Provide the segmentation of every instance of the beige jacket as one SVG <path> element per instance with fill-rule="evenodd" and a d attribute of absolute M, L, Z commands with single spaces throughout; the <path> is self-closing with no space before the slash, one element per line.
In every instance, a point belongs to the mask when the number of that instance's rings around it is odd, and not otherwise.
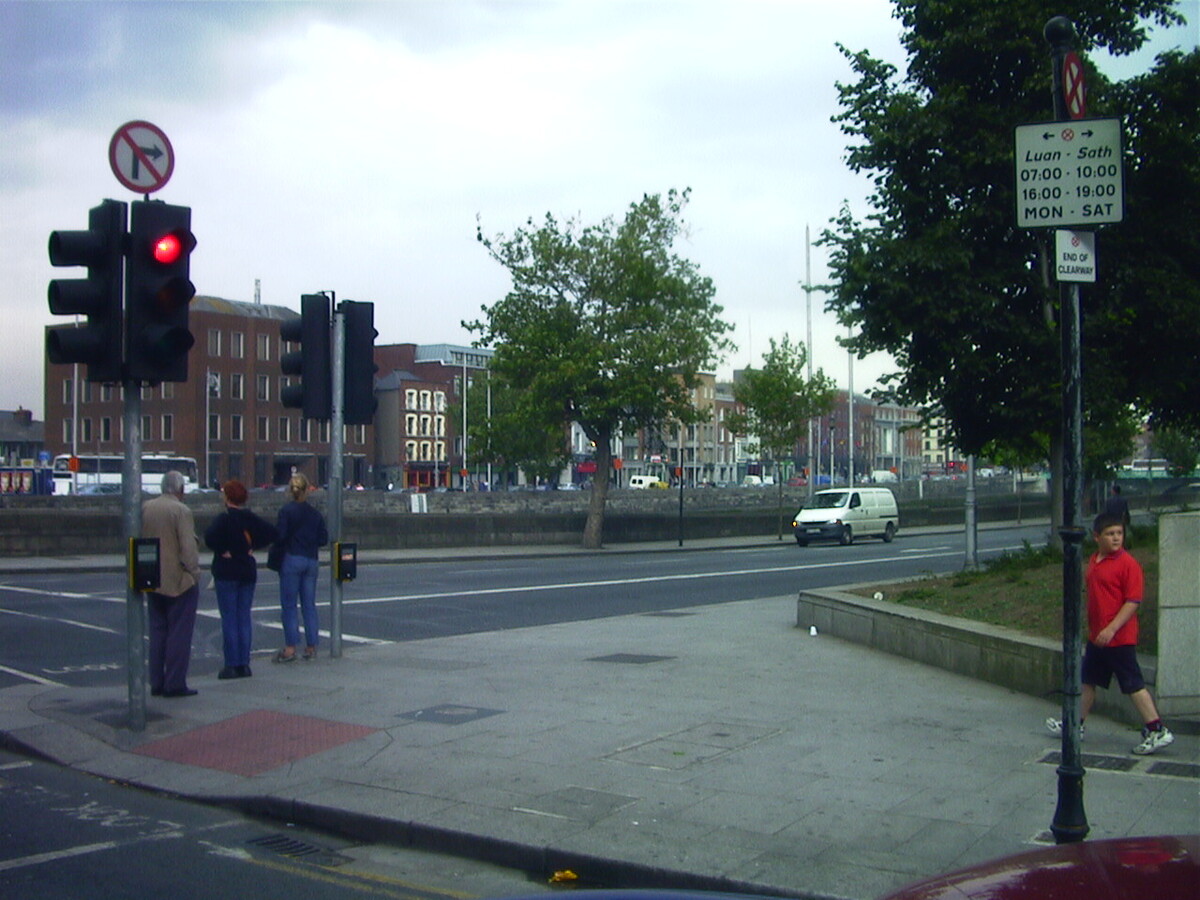
<path fill-rule="evenodd" d="M 178 596 L 199 583 L 200 577 L 198 542 L 195 532 L 194 518 L 190 509 L 174 495 L 163 494 L 145 503 L 142 512 L 142 536 L 146 538 L 158 538 L 160 545 L 160 585 L 156 593 L 174 597 Z"/>

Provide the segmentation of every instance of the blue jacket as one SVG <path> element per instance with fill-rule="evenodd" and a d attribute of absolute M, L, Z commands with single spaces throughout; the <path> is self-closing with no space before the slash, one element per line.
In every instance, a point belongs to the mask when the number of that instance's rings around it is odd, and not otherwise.
<path fill-rule="evenodd" d="M 279 534 L 277 542 L 283 545 L 285 553 L 317 559 L 319 548 L 329 543 L 329 539 L 324 519 L 318 511 L 306 502 L 292 501 L 283 506 L 278 514 L 277 527 Z"/>

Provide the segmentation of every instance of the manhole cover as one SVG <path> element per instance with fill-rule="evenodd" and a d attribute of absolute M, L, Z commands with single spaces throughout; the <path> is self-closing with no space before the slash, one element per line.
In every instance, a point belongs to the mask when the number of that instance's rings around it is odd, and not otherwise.
<path fill-rule="evenodd" d="M 441 705 L 399 714 L 399 718 L 420 722 L 449 725 L 458 725 L 501 714 L 504 710 L 482 708 L 469 706 L 450 704 Z"/>

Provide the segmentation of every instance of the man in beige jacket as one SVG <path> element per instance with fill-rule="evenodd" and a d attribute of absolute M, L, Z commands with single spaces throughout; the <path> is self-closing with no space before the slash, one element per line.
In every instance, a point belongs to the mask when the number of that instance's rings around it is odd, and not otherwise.
<path fill-rule="evenodd" d="M 152 695 L 167 697 L 194 696 L 198 691 L 188 688 L 187 679 L 194 626 L 197 612 L 200 576 L 198 547 L 192 511 L 182 502 L 185 480 L 179 471 L 169 471 L 162 478 L 162 494 L 144 504 L 142 514 L 142 537 L 159 539 L 160 555 L 160 584 L 157 591 L 148 593 L 149 653 L 149 682 Z"/>

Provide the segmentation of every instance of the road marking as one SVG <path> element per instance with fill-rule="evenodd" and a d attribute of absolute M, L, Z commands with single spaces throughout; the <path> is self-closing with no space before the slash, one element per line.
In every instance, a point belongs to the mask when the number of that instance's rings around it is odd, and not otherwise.
<path fill-rule="evenodd" d="M 39 615 L 0 607 L 0 613 L 16 616 L 70 625 L 85 629 L 98 631 L 110 634 L 123 634 L 124 632 L 119 630 L 63 618 Z"/>
<path fill-rule="evenodd" d="M 0 860 L 0 871 L 21 868 L 112 849 L 118 847 L 120 842 L 112 841 L 86 845 L 66 849 L 7 860 Z"/>
<path fill-rule="evenodd" d="M 925 553 L 935 551 L 947 551 L 955 549 L 949 546 L 940 546 L 921 549 L 914 548 L 910 549 L 902 550 L 899 553 L 906 554 Z"/>
<path fill-rule="evenodd" d="M 110 602 L 117 602 L 116 598 L 90 593 L 59 591 L 54 591 L 46 589 L 18 586 L 0 583 L 0 590 L 16 593 L 21 593 L 62 598 L 67 599 L 102 600 Z M 120 598 L 120 602 L 124 602 L 124 598 Z"/>
<path fill-rule="evenodd" d="M 60 687 L 67 687 L 67 685 L 29 673 L 2 665 L 0 665 L 0 672 L 4 672 L 11 675 L 41 684 L 45 686 Z"/>
<path fill-rule="evenodd" d="M 390 644 L 392 641 L 378 639 L 343 633 L 342 640 L 365 644 Z M 198 610 L 197 615 L 214 619 L 221 618 L 218 610 Z M 255 623 L 256 627 L 263 627 L 282 630 L 282 623 L 267 621 Z M 331 638 L 330 632 L 320 629 L 319 634 L 324 637 Z M 318 601 L 316 605 L 320 607 L 330 605 L 328 601 Z"/>
<path fill-rule="evenodd" d="M 789 572 L 877 565 L 894 562 L 895 558 L 886 558 L 764 567 L 756 569 L 742 569 L 712 572 L 636 577 L 569 583 L 562 583 L 440 592 L 382 597 L 350 599 L 343 601 L 348 605 L 360 605 L 404 601 L 425 600 L 505 594 L 513 594 L 666 582 Z M 921 551 L 920 555 L 905 557 L 910 560 L 933 559 L 960 556 L 962 551 L 954 550 L 946 552 Z M 1015 548 L 1002 548 L 983 552 L 996 553 Z"/>
<path fill-rule="evenodd" d="M 18 762 L 14 762 L 5 764 L 0 764 L 0 771 L 31 767 L 34 764 L 30 761 L 22 761 Z"/>

